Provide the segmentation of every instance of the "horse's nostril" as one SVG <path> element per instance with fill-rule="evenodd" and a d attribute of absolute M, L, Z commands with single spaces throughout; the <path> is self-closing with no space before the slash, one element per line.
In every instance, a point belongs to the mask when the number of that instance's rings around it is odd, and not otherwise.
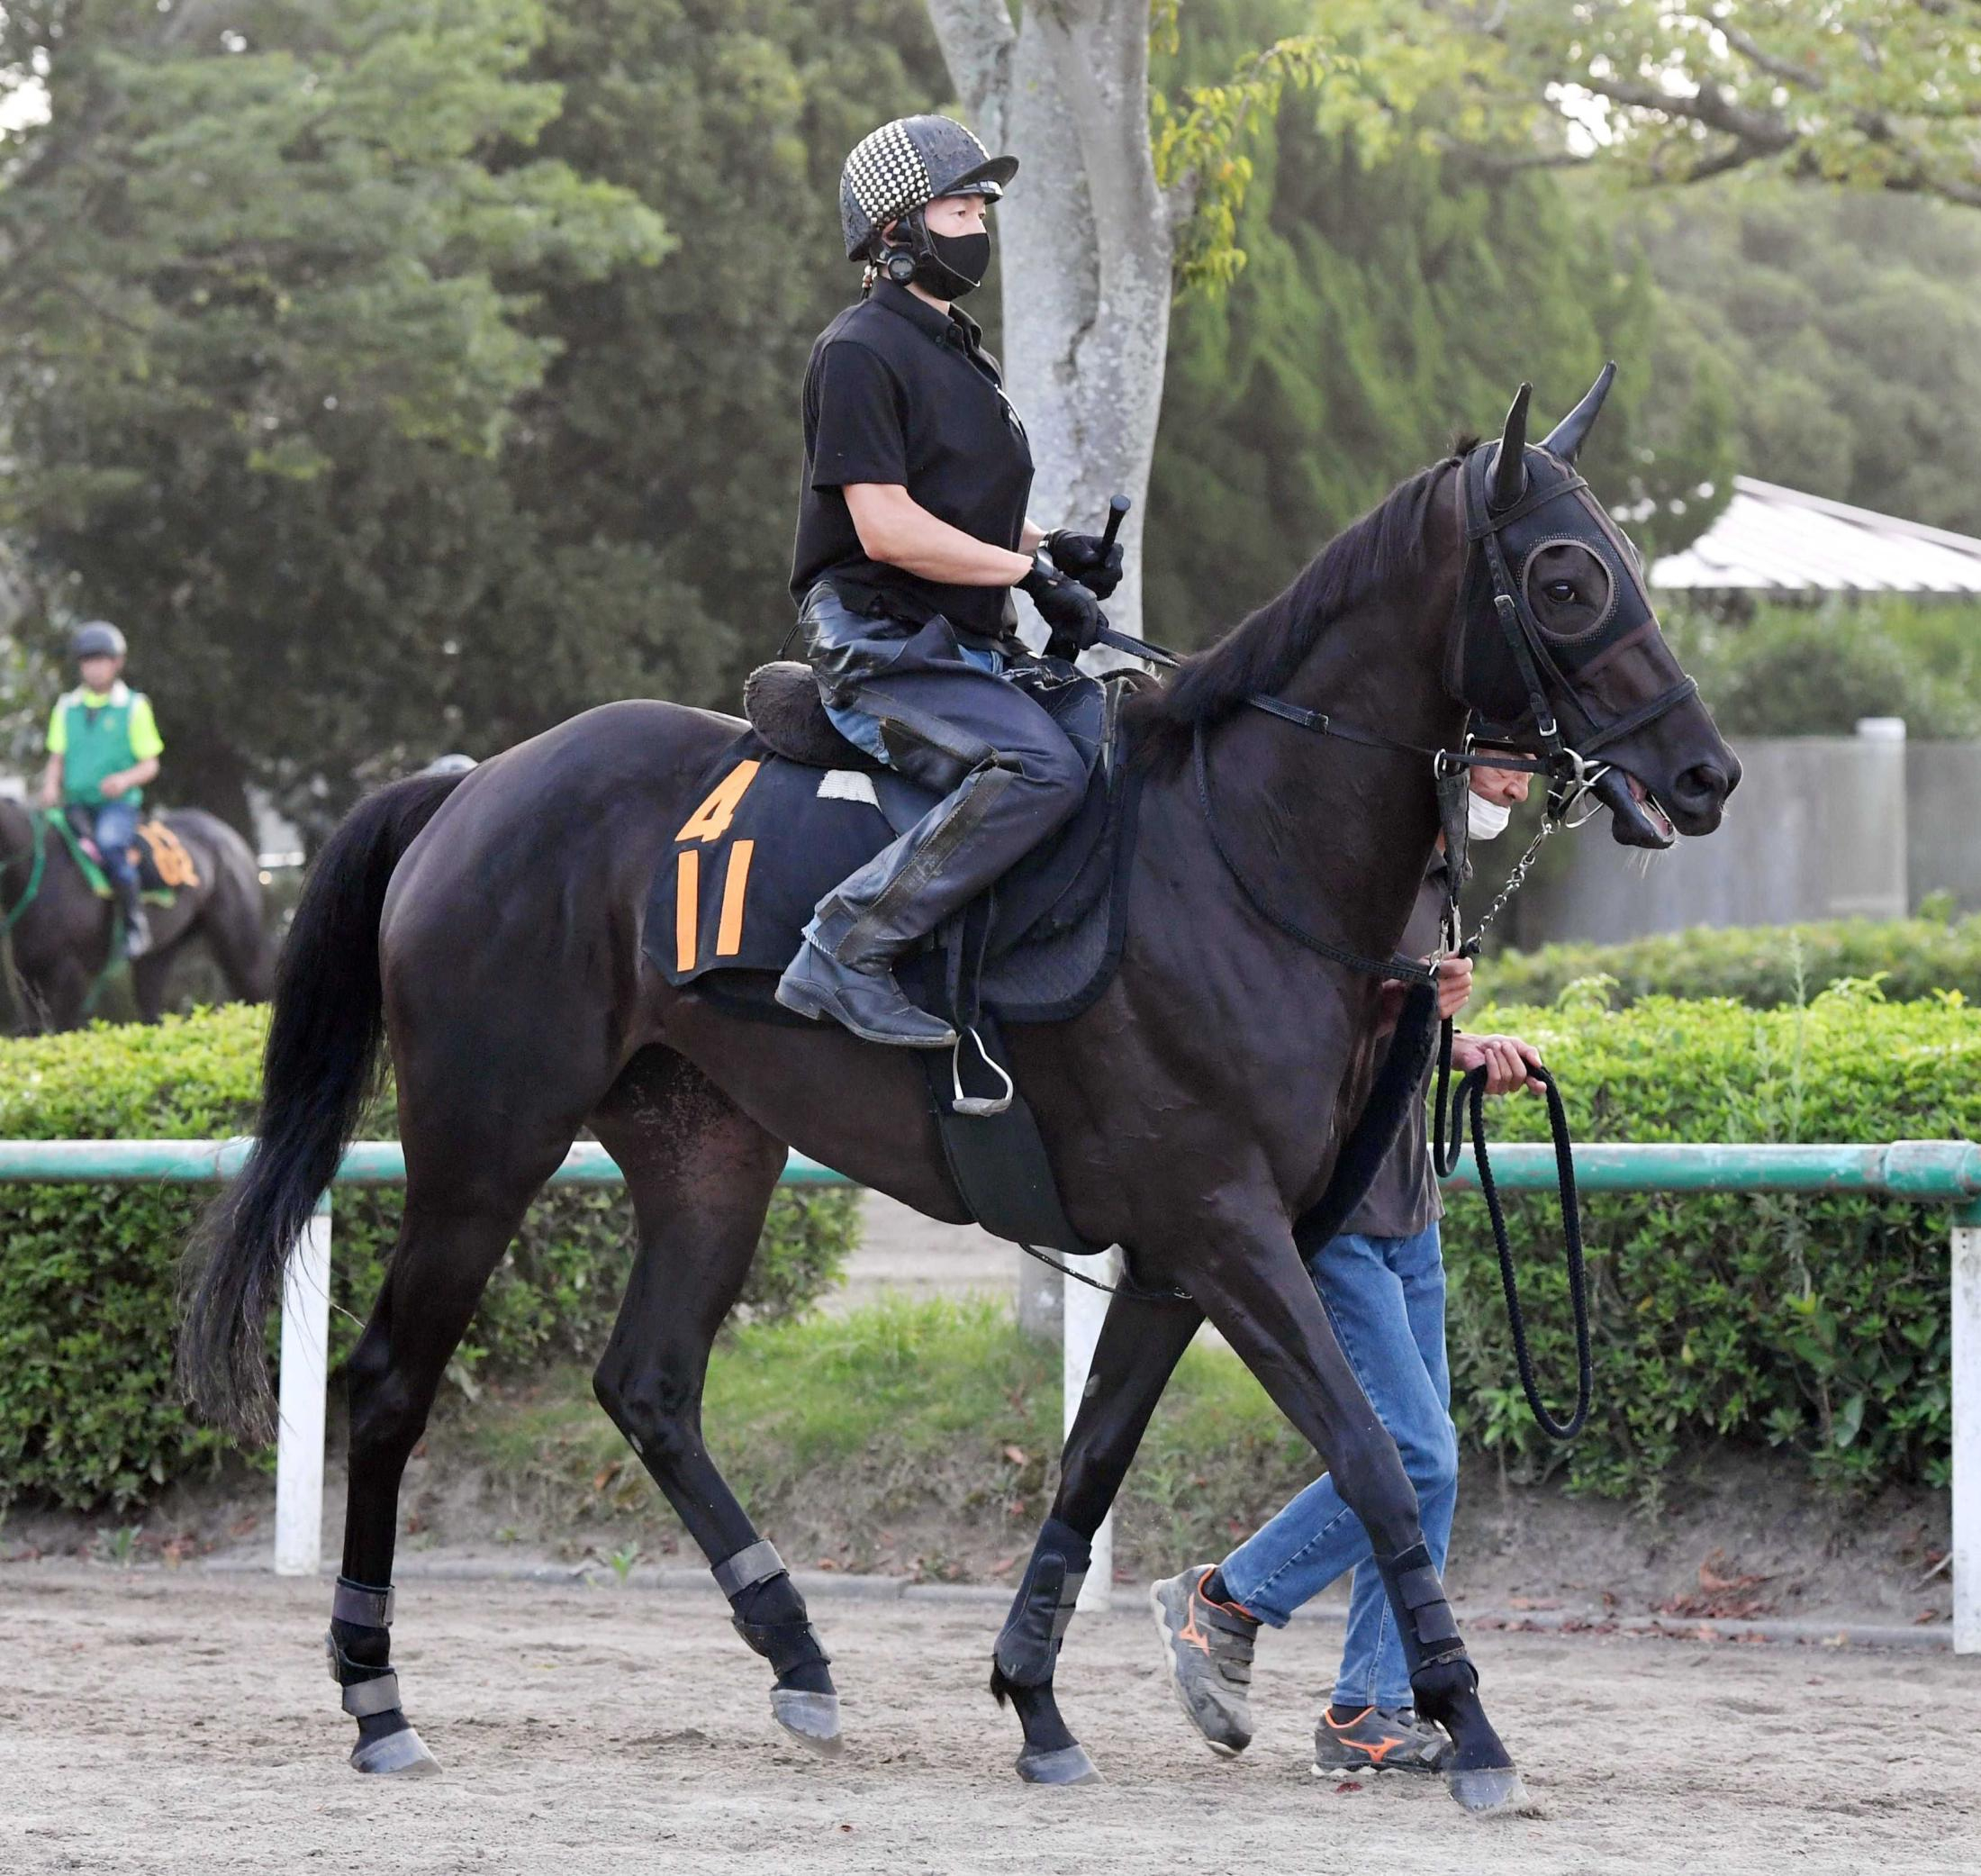
<path fill-rule="evenodd" d="M 1730 795 L 1737 781 L 1714 764 L 1701 763 L 1687 768 L 1676 778 L 1676 790 L 1686 805 L 1703 805 L 1720 801 Z"/>

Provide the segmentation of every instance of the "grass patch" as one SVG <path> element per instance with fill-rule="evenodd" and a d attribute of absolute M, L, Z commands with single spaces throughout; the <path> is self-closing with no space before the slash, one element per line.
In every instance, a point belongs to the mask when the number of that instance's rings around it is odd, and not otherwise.
<path fill-rule="evenodd" d="M 890 1300 L 846 1317 L 745 1327 L 719 1345 L 711 1362 L 703 1418 L 710 1451 L 754 1518 L 798 1562 L 946 1577 L 992 1574 L 1026 1552 L 1056 1481 L 1060 1397 L 1057 1352 L 1031 1340 L 994 1304 Z M 1316 1462 L 1232 1355 L 1200 1346 L 1187 1355 L 1147 1436 L 1119 1505 L 1117 1545 L 1124 1567 L 1219 1554 L 1316 1473 Z M 670 1547 L 683 1541 L 670 1509 L 594 1402 L 582 1371 L 558 1368 L 526 1390 L 492 1390 L 436 1432 L 449 1459 L 473 1462 L 512 1485 L 532 1486 L 545 1526 L 595 1547 L 636 1531 Z"/>

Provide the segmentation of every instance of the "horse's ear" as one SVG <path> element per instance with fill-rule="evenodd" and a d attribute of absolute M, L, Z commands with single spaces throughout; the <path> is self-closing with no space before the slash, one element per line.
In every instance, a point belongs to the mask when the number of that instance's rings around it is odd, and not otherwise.
<path fill-rule="evenodd" d="M 1616 373 L 1616 364 L 1612 360 L 1606 364 L 1591 389 L 1545 440 L 1542 447 L 1565 463 L 1573 463 L 1606 399 Z"/>
<path fill-rule="evenodd" d="M 1526 491 L 1526 476 L 1524 457 L 1528 411 L 1532 392 L 1532 385 L 1523 382 L 1509 410 L 1499 443 L 1488 496 L 1488 511 L 1497 512 L 1512 507 Z"/>

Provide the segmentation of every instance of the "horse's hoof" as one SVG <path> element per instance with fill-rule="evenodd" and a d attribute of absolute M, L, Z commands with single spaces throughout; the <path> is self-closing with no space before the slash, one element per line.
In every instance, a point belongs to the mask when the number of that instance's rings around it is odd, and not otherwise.
<path fill-rule="evenodd" d="M 1030 1784 L 1068 1786 L 1100 1782 L 1100 1774 L 1082 1746 L 1076 1743 L 1064 1748 L 1044 1752 L 1028 1747 L 1017 1759 L 1016 1768 L 1020 1780 Z"/>
<path fill-rule="evenodd" d="M 839 1715 L 839 1698 L 837 1694 L 775 1688 L 769 1694 L 774 1718 L 795 1739 L 825 1756 L 837 1756 L 843 1749 Z"/>
<path fill-rule="evenodd" d="M 441 1767 L 413 1728 L 410 1726 L 371 1741 L 359 1743 L 351 1752 L 349 1763 L 357 1772 L 373 1775 L 409 1777 L 423 1777 L 439 1773 Z"/>
<path fill-rule="evenodd" d="M 1517 1769 L 1508 1766 L 1453 1770 L 1447 1775 L 1452 1798 L 1472 1816 L 1486 1817 L 1530 1809 L 1533 1805 Z"/>

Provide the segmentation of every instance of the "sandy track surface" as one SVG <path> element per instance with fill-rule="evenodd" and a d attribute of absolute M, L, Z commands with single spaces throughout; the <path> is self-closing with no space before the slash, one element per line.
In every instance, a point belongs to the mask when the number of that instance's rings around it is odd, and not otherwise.
<path fill-rule="evenodd" d="M 1108 1778 L 1102 1787 L 1054 1793 L 1021 1788 L 1009 1772 L 1018 1733 L 982 1690 L 995 1613 L 984 1607 L 822 1600 L 817 1609 L 846 1702 L 847 1751 L 825 1763 L 784 1742 L 769 1719 L 763 1665 L 742 1651 L 713 1595 L 414 1582 L 401 1603 L 398 1657 L 414 1715 L 447 1775 L 411 1784 L 363 1781 L 343 1767 L 350 1736 L 321 1663 L 325 1585 L 262 1579 L 16 1565 L 0 1581 L 0 1865 L 11 1872 L 275 1871 L 698 1872 L 1070 1871 L 1581 1872 L 1597 1871 L 1972 1871 L 1981 1827 L 1972 1743 L 1981 1714 L 1981 1663 L 1925 1654 L 1487 1634 L 1476 1640 L 1497 1721 L 1522 1760 L 1541 1815 L 1478 1823 L 1435 1788 L 1389 1774 L 1340 1785 L 1308 1775 L 1312 1693 L 1329 1680 L 1339 1630 L 1319 1620 L 1267 1638 L 1257 1686 L 1262 1731 L 1242 1761 L 1213 1760 L 1170 1703 L 1143 1609 L 1076 1621 L 1060 1678 L 1067 1711 Z"/>

